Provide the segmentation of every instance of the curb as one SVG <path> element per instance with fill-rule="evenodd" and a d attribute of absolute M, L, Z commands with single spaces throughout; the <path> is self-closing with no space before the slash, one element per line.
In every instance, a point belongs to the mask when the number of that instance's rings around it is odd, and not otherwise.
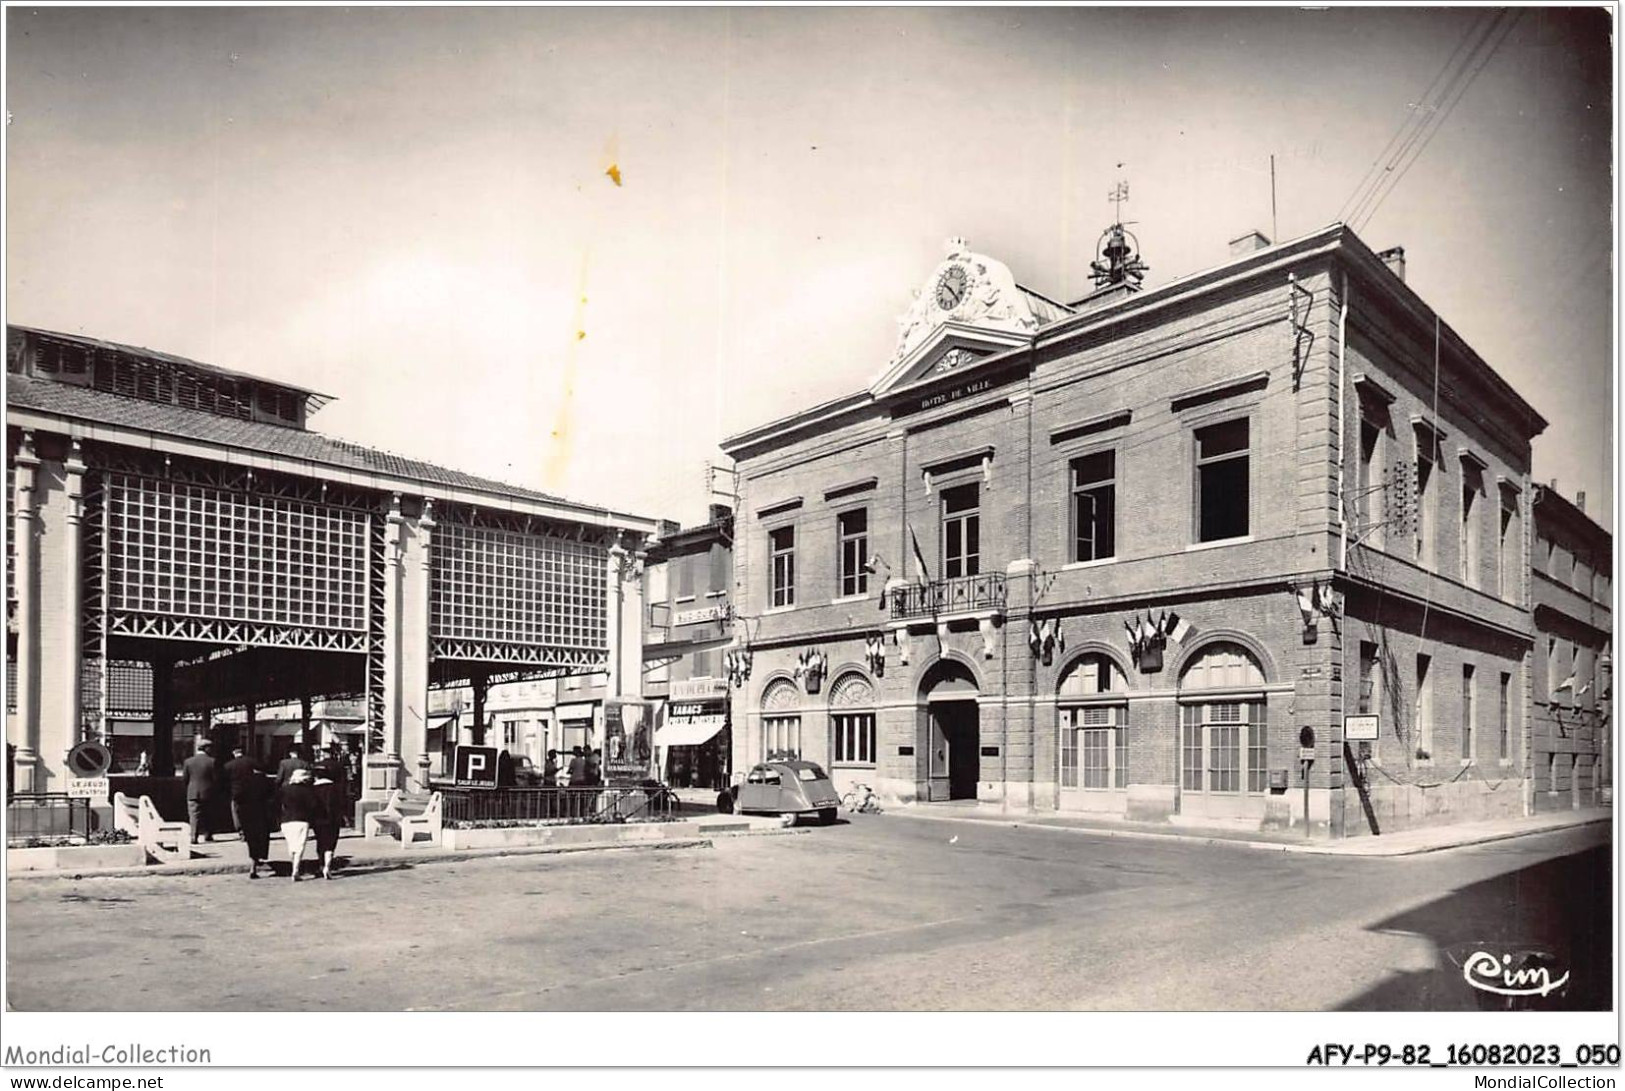
<path fill-rule="evenodd" d="M 402 850 L 399 855 L 383 855 L 348 859 L 349 869 L 358 869 L 382 863 L 408 867 L 429 863 L 446 863 L 509 856 L 558 855 L 599 851 L 652 851 L 714 847 L 711 837 L 651 841 L 605 842 L 563 846 L 516 846 L 493 848 L 426 852 L 414 856 L 410 850 Z M 246 874 L 250 869 L 249 863 L 220 863 L 191 865 L 150 865 L 139 868 L 121 868 L 70 870 L 41 870 L 18 872 L 9 876 L 10 881 L 54 879 L 173 877 L 205 875 Z M 750 836 L 747 832 L 725 836 Z"/>
<path fill-rule="evenodd" d="M 1446 844 L 1426 845 L 1380 852 L 1356 851 L 1326 843 L 1305 843 L 1299 844 L 1188 834 L 1059 825 L 1011 820 L 919 813 L 909 808 L 896 808 L 894 812 L 900 816 L 934 821 L 1069 833 L 1076 835 L 1135 840 L 1154 840 L 1253 850 L 1348 858 L 1392 858 L 1420 855 L 1598 824 L 1612 824 L 1612 817 L 1596 817 L 1521 830 L 1485 834 Z M 1364 844 L 1369 838 L 1361 838 L 1356 844 Z"/>

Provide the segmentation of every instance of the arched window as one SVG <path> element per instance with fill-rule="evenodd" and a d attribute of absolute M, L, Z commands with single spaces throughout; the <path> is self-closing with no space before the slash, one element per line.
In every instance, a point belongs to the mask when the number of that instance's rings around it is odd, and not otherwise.
<path fill-rule="evenodd" d="M 850 672 L 838 678 L 830 692 L 832 742 L 830 752 L 834 764 L 874 765 L 876 758 L 875 694 L 871 682 L 860 673 Z"/>
<path fill-rule="evenodd" d="M 1206 647 L 1185 669 L 1180 678 L 1181 780 L 1182 791 L 1213 793 L 1261 793 L 1267 791 L 1267 718 L 1263 691 L 1264 674 L 1256 658 L 1238 643 L 1220 642 Z"/>
<path fill-rule="evenodd" d="M 1128 734 L 1127 679 L 1115 661 L 1102 654 L 1085 654 L 1070 667 L 1058 686 L 1058 717 L 1061 789 L 1095 790 L 1122 788 L 1128 786 Z"/>
<path fill-rule="evenodd" d="M 778 679 L 771 683 L 764 692 L 762 699 L 762 760 L 798 758 L 801 752 L 801 718 L 799 714 L 801 700 L 799 692 L 793 683 L 785 679 Z"/>

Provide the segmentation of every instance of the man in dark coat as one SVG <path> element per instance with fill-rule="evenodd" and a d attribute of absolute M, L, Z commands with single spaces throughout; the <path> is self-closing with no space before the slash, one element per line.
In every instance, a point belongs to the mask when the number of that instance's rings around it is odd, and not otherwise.
<path fill-rule="evenodd" d="M 300 748 L 296 745 L 290 749 L 287 755 L 278 766 L 277 775 L 277 785 L 279 790 L 285 784 L 294 769 L 310 769 L 310 764 L 302 755 Z"/>
<path fill-rule="evenodd" d="M 189 825 L 193 842 L 213 840 L 211 811 L 217 794 L 219 771 L 211 752 L 212 742 L 206 738 L 199 741 L 196 753 L 184 762 L 182 772 L 185 781 Z"/>
<path fill-rule="evenodd" d="M 257 879 L 260 866 L 267 862 L 269 850 L 269 817 L 267 813 L 267 796 L 265 780 L 254 761 L 246 756 L 243 746 L 235 746 L 232 760 L 226 763 L 224 770 L 230 796 L 233 819 L 242 836 L 251 860 L 250 879 Z"/>

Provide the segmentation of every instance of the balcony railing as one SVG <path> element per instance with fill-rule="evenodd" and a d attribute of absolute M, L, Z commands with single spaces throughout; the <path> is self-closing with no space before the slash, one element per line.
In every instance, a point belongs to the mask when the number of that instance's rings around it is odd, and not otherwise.
<path fill-rule="evenodd" d="M 1000 573 L 989 573 L 934 581 L 923 584 L 908 584 L 891 592 L 891 618 L 897 620 L 972 612 L 994 611 L 1003 612 L 1006 602 L 1006 577 Z"/>

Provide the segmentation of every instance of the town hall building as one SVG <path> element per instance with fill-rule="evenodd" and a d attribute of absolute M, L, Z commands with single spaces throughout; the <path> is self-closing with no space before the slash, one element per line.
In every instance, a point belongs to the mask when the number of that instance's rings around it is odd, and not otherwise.
<path fill-rule="evenodd" d="M 1134 240 L 1119 224 L 1104 235 L 1093 295 L 1063 303 L 1018 284 L 1005 265 L 954 240 L 904 319 L 896 351 L 868 388 L 726 439 L 739 473 L 735 577 L 734 769 L 790 753 L 829 766 L 840 789 L 861 781 L 894 801 L 976 801 L 1017 811 L 1090 812 L 1133 819 L 1268 826 L 1308 821 L 1316 835 L 1348 836 L 1523 813 L 1531 762 L 1530 443 L 1547 422 L 1405 283 L 1402 251 L 1375 254 L 1342 223 L 1278 245 L 1254 233 L 1234 241 L 1225 264 L 1145 291 Z"/>

